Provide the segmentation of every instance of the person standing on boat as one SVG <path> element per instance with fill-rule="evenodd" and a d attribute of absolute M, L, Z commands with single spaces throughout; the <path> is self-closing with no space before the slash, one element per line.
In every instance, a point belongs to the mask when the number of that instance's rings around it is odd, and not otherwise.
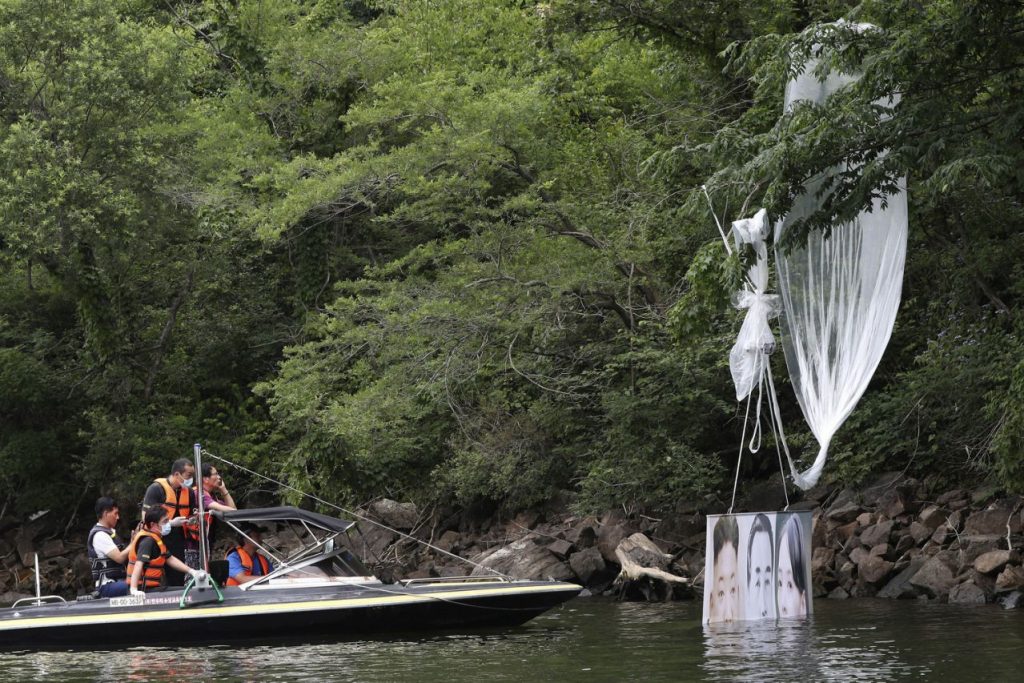
<path fill-rule="evenodd" d="M 229 565 L 228 570 L 229 579 L 225 585 L 236 586 L 253 581 L 270 573 L 273 569 L 272 563 L 257 550 L 257 543 L 262 543 L 262 528 L 254 524 L 246 523 L 240 526 L 240 537 L 241 545 L 229 552 L 226 557 Z"/>
<path fill-rule="evenodd" d="M 181 560 L 171 554 L 163 539 L 164 532 L 169 530 L 167 513 L 160 506 L 145 512 L 142 528 L 133 539 L 128 548 L 128 564 L 127 571 L 129 578 L 130 594 L 137 595 L 151 589 L 159 587 L 167 571 L 172 569 L 182 574 L 189 574 L 198 580 L 205 573 L 189 567 Z"/>
<path fill-rule="evenodd" d="M 101 497 L 96 502 L 95 509 L 98 520 L 95 526 L 90 530 L 87 540 L 87 552 L 96 589 L 101 598 L 117 597 L 127 595 L 129 591 L 124 567 L 128 557 L 127 545 L 116 534 L 116 526 L 119 520 L 119 510 L 115 501 L 109 497 Z"/>
<path fill-rule="evenodd" d="M 170 526 L 163 535 L 163 541 L 172 556 L 187 564 L 186 545 L 183 525 L 187 523 L 193 509 L 192 490 L 194 466 L 190 459 L 182 458 L 173 462 L 169 477 L 155 479 L 146 490 L 142 506 L 144 517 L 151 510 L 157 509 L 165 512 Z M 184 573 L 171 566 L 166 572 L 167 586 L 180 586 L 184 584 Z M 195 564 L 198 564 L 198 544 L 194 549 Z"/>
<path fill-rule="evenodd" d="M 207 557 L 211 556 L 209 550 L 215 541 L 216 523 L 209 511 L 213 510 L 226 511 L 233 511 L 237 509 L 235 503 L 222 478 L 214 466 L 204 462 L 202 469 L 202 486 L 203 504 L 207 538 Z M 185 562 L 192 568 L 206 569 L 198 566 L 199 526 L 197 517 L 198 509 L 194 508 L 192 520 L 183 527 L 185 536 Z M 193 504 L 198 498 L 197 487 L 193 487 L 192 496 Z"/>

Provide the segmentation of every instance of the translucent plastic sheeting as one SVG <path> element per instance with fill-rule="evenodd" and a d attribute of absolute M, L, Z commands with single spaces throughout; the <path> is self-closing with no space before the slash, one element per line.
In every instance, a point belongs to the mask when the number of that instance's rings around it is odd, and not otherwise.
<path fill-rule="evenodd" d="M 877 367 L 890 338 L 900 300 L 907 241 L 907 201 L 905 179 L 900 181 L 898 192 L 882 199 L 875 199 L 870 210 L 863 212 L 852 222 L 833 226 L 828 238 L 814 230 L 803 245 L 786 252 L 778 246 L 790 225 L 816 211 L 822 202 L 818 194 L 826 177 L 821 175 L 807 184 L 804 193 L 796 200 L 789 214 L 776 224 L 775 237 L 779 289 L 782 297 L 781 336 L 787 364 L 799 404 L 820 448 L 811 468 L 799 473 L 791 458 L 789 462 L 796 485 L 804 490 L 816 485 L 826 461 L 830 441 L 859 401 Z M 813 61 L 786 87 L 786 108 L 803 99 L 821 105 L 829 95 L 855 79 L 849 76 L 829 75 L 823 82 L 813 73 L 817 65 Z"/>
<path fill-rule="evenodd" d="M 736 341 L 730 353 L 730 369 L 736 390 L 737 400 L 742 402 L 760 382 L 767 367 L 767 356 L 775 350 L 775 338 L 769 327 L 769 320 L 779 314 L 780 301 L 778 296 L 767 293 L 769 274 L 766 240 L 770 231 L 765 210 L 761 209 L 754 217 L 733 222 L 732 231 L 738 252 L 742 253 L 747 244 L 754 250 L 755 262 L 749 268 L 744 289 L 734 295 L 733 302 L 736 307 L 747 311 Z"/>

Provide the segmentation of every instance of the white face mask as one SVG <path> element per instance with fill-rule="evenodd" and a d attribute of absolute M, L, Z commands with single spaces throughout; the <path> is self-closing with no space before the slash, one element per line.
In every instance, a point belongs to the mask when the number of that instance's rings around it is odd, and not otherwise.
<path fill-rule="evenodd" d="M 184 480 L 183 485 L 187 488 L 192 486 L 194 481 L 195 480 L 191 477 Z"/>
<path fill-rule="evenodd" d="M 171 527 L 170 521 L 161 526 L 161 535 L 165 536 L 171 533 Z"/>

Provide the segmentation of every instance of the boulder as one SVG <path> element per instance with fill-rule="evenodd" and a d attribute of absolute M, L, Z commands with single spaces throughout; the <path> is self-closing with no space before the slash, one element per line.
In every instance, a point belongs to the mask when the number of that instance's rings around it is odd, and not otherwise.
<path fill-rule="evenodd" d="M 843 524 L 847 524 L 854 521 L 863 512 L 863 508 L 858 504 L 853 502 L 849 502 L 841 505 L 835 505 L 825 513 L 827 519 Z"/>
<path fill-rule="evenodd" d="M 972 536 L 983 536 L 987 535 L 1006 536 L 1008 524 L 1010 533 L 1019 533 L 1021 529 L 1020 516 L 1005 509 L 991 509 L 976 512 L 967 517 L 964 527 L 965 533 Z"/>
<path fill-rule="evenodd" d="M 870 554 L 870 552 L 862 546 L 858 546 L 849 554 L 849 558 L 854 564 L 859 566 Z"/>
<path fill-rule="evenodd" d="M 1013 609 L 1024 608 L 1024 592 L 1018 591 L 1014 591 L 1002 596 L 998 600 L 999 604 L 1005 609 Z"/>
<path fill-rule="evenodd" d="M 904 555 L 908 551 L 916 545 L 913 537 L 908 533 L 903 533 L 899 538 L 895 546 L 893 554 L 898 558 Z"/>
<path fill-rule="evenodd" d="M 887 543 L 881 543 L 871 547 L 869 554 L 872 556 L 883 557 L 890 560 L 894 560 L 893 553 L 893 549 L 891 545 Z"/>
<path fill-rule="evenodd" d="M 952 571 L 940 554 L 928 559 L 914 575 L 910 580 L 911 585 L 923 591 L 931 597 L 939 598 L 947 595 L 956 582 Z"/>
<path fill-rule="evenodd" d="M 1024 567 L 1009 565 L 999 574 L 996 580 L 995 588 L 997 592 L 1004 592 L 1024 589 Z"/>
<path fill-rule="evenodd" d="M 911 580 L 924 564 L 924 560 L 920 558 L 914 558 L 906 568 L 901 571 L 884 586 L 878 593 L 878 597 L 893 599 L 911 599 L 917 597 L 918 592 L 911 582 Z"/>
<path fill-rule="evenodd" d="M 999 549 L 997 540 L 993 539 L 965 541 L 960 557 L 961 563 L 961 568 L 969 567 L 973 567 L 975 560 L 985 554 Z"/>
<path fill-rule="evenodd" d="M 623 521 L 615 523 L 602 525 L 597 535 L 596 546 L 605 560 L 605 561 L 617 564 L 618 560 L 615 556 L 615 550 L 623 540 L 630 536 L 634 532 L 628 523 Z"/>
<path fill-rule="evenodd" d="M 883 557 L 875 555 L 868 555 L 858 566 L 858 573 L 861 579 L 870 584 L 878 584 L 888 577 L 894 567 L 894 563 L 886 560 Z"/>
<path fill-rule="evenodd" d="M 1006 550 L 992 550 L 981 555 L 976 558 L 973 563 L 973 567 L 979 572 L 983 574 L 990 574 L 1001 571 L 1006 564 L 1010 561 L 1012 551 Z"/>
<path fill-rule="evenodd" d="M 949 515 L 943 509 L 936 505 L 929 505 L 922 509 L 917 518 L 918 522 L 933 530 L 945 523 Z"/>
<path fill-rule="evenodd" d="M 56 558 L 65 552 L 64 542 L 60 539 L 52 539 L 43 543 L 39 551 L 42 559 Z"/>
<path fill-rule="evenodd" d="M 485 568 L 519 579 L 543 580 L 569 580 L 574 576 L 569 567 L 555 557 L 543 546 L 539 545 L 532 539 L 527 537 L 503 547 L 479 560 L 474 559 L 480 566 L 473 569 L 472 575 L 487 575 Z"/>
<path fill-rule="evenodd" d="M 841 587 L 836 587 L 826 596 L 830 599 L 847 599 L 851 596 L 848 591 Z"/>
<path fill-rule="evenodd" d="M 963 531 L 965 514 L 962 510 L 956 510 L 947 517 L 946 524 L 947 527 L 957 532 Z"/>
<path fill-rule="evenodd" d="M 948 506 L 951 502 L 968 498 L 966 491 L 959 489 L 955 489 L 943 493 L 936 499 L 936 503 L 940 506 Z"/>
<path fill-rule="evenodd" d="M 460 534 L 453 530 L 447 530 L 433 544 L 442 551 L 451 552 L 456 552 L 459 546 Z"/>
<path fill-rule="evenodd" d="M 868 527 L 876 522 L 876 515 L 871 512 L 864 512 L 859 515 L 856 519 L 858 526 L 864 527 Z"/>
<path fill-rule="evenodd" d="M 892 519 L 907 512 L 912 511 L 915 506 L 912 501 L 912 493 L 910 487 L 900 486 L 885 491 L 878 499 L 877 506 L 877 510 L 879 514 L 891 520 Z"/>
<path fill-rule="evenodd" d="M 9 606 L 20 599 L 34 597 L 33 595 L 14 591 L 8 591 L 0 594 L 0 605 L 5 606 Z"/>
<path fill-rule="evenodd" d="M 818 575 L 827 570 L 831 567 L 836 554 L 834 549 L 822 546 L 814 549 L 811 562 L 812 575 Z"/>
<path fill-rule="evenodd" d="M 352 551 L 369 562 L 377 562 L 383 557 L 384 551 L 394 543 L 399 537 L 397 533 L 373 523 L 364 520 L 359 522 L 358 526 L 359 532 L 351 536 Z"/>
<path fill-rule="evenodd" d="M 384 524 L 394 529 L 405 531 L 413 529 L 418 521 L 419 514 L 414 503 L 401 503 L 388 499 L 380 499 L 369 506 L 370 512 Z"/>
<path fill-rule="evenodd" d="M 855 533 L 859 526 L 856 521 L 853 521 L 835 528 L 834 532 L 843 545 L 845 544 L 855 537 Z"/>
<path fill-rule="evenodd" d="M 547 549 L 560 560 L 567 560 L 574 547 L 571 542 L 564 540 L 556 540 L 547 545 Z"/>
<path fill-rule="evenodd" d="M 865 546 L 872 547 L 884 543 L 888 543 L 895 523 L 891 520 L 878 523 L 868 527 L 863 530 L 860 535 L 860 540 Z"/>
<path fill-rule="evenodd" d="M 977 605 L 986 603 L 986 596 L 983 590 L 976 585 L 971 580 L 957 585 L 950 590 L 948 602 L 952 604 Z"/>
<path fill-rule="evenodd" d="M 604 573 L 607 566 L 598 548 L 590 547 L 577 552 L 571 555 L 569 560 L 570 568 L 583 585 L 588 585 L 591 579 Z"/>
<path fill-rule="evenodd" d="M 935 531 L 936 530 L 920 522 L 915 521 L 911 523 L 909 530 L 909 534 L 915 543 L 919 545 L 923 543 L 932 536 Z"/>

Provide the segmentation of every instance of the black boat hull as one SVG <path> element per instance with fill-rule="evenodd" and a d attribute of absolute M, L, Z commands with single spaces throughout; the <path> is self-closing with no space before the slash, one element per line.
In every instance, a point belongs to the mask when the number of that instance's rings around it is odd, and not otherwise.
<path fill-rule="evenodd" d="M 146 605 L 117 607 L 104 600 L 57 606 L 21 608 L 0 616 L 0 648 L 7 650 L 95 647 L 100 642 L 104 648 L 132 645 L 171 646 L 189 644 L 226 644 L 237 642 L 317 641 L 358 637 L 368 634 L 517 626 L 574 597 L 581 587 L 559 582 L 515 582 L 477 585 L 347 586 L 337 589 L 291 589 L 246 592 L 226 588 L 224 603 L 191 605 L 179 610 L 177 603 L 181 591 L 151 594 Z"/>

